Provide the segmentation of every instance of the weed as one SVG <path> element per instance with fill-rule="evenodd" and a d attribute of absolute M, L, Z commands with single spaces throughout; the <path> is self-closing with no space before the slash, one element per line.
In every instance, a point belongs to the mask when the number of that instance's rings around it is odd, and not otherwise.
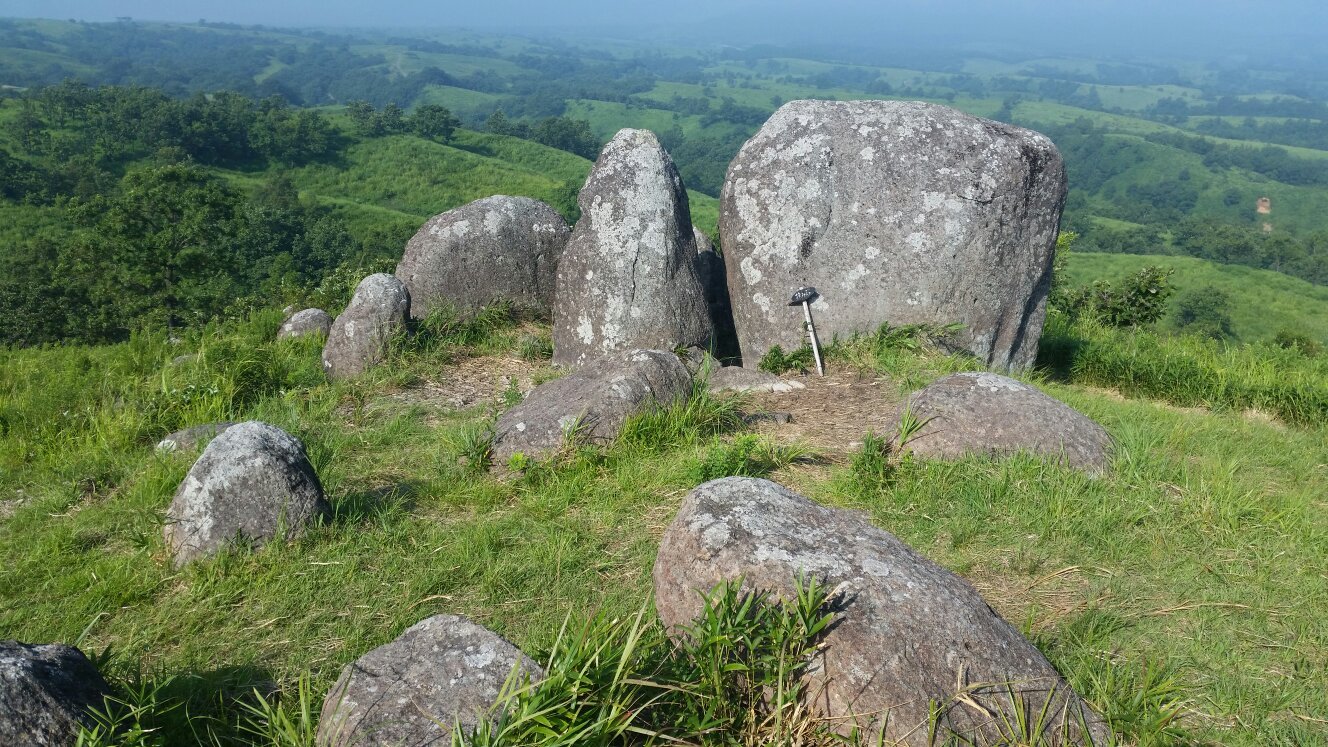
<path fill-rule="evenodd" d="M 690 472 L 690 478 L 693 482 L 700 483 L 729 476 L 763 477 L 807 455 L 807 450 L 799 446 L 781 444 L 755 434 L 740 434 L 729 443 L 715 439 L 707 449 L 703 457 Z"/>

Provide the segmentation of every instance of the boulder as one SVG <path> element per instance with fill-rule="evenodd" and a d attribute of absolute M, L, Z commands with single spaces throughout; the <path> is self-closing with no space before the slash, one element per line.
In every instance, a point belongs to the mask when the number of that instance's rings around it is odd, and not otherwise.
<path fill-rule="evenodd" d="M 395 274 L 410 291 L 412 317 L 423 318 L 435 307 L 448 306 L 465 315 L 497 301 L 508 301 L 516 306 L 547 313 L 553 304 L 557 264 L 571 232 L 565 221 L 552 207 L 536 199 L 500 195 L 481 199 L 433 217 L 409 241 Z"/>
<path fill-rule="evenodd" d="M 496 465 L 505 465 L 518 452 L 531 459 L 542 460 L 554 455 L 571 440 L 581 443 L 607 443 L 615 438 L 628 417 L 655 405 L 666 405 L 686 399 L 691 391 L 692 378 L 687 368 L 673 352 L 655 350 L 636 350 L 611 358 L 599 358 L 565 377 L 544 383 L 532 390 L 523 402 L 503 413 L 496 424 L 493 458 Z"/>
<path fill-rule="evenodd" d="M 179 487 L 166 513 L 165 540 L 177 567 L 199 557 L 215 554 L 238 539 L 259 546 L 279 536 L 286 540 L 297 536 L 307 525 L 331 515 L 318 478 L 300 441 L 282 430 L 256 420 L 233 425 L 211 441 Z"/>
<path fill-rule="evenodd" d="M 812 307 L 822 340 L 876 331 L 882 324 L 963 324 L 955 342 L 991 367 L 1022 370 L 1033 363 L 1043 322 L 1066 179 L 1060 154 L 1050 140 L 1041 134 L 927 103 L 894 101 L 793 101 L 778 109 L 731 162 L 721 196 L 720 228 L 733 314 L 744 361 L 753 365 L 775 344 L 792 351 L 802 345 L 801 309 L 785 306 L 794 290 L 814 285 L 822 294 Z"/>
<path fill-rule="evenodd" d="M 539 666 L 508 641 L 460 616 L 438 615 L 416 623 L 395 640 L 369 652 L 345 668 L 324 701 L 316 742 L 321 747 L 407 747 L 451 745 L 451 729 L 458 723 L 467 734 L 488 715 L 513 669 L 519 667 L 521 674 L 534 682 L 544 676 Z"/>
<path fill-rule="evenodd" d="M 885 715 L 885 742 L 929 746 L 930 703 L 942 703 L 937 744 L 953 732 L 978 744 L 997 744 L 993 715 L 1010 711 L 1009 687 L 1034 715 L 1050 700 L 1048 724 L 1055 729 L 1067 714 L 1075 737 L 1081 713 L 1098 744 L 1106 744 L 1107 729 L 1074 693 L 1044 656 L 993 610 L 965 580 L 925 558 L 857 512 L 827 508 L 770 481 L 750 478 L 726 478 L 702 484 L 688 495 L 662 539 L 653 574 L 657 608 L 664 626 L 674 630 L 693 621 L 702 609 L 698 592 L 707 592 L 722 582 L 741 579 L 745 589 L 767 591 L 781 599 L 792 599 L 798 574 L 813 576 L 834 592 L 836 617 L 807 676 L 814 710 L 841 721 L 845 731 L 856 723 L 875 736 Z M 1060 744 L 1059 734 L 1047 732 L 1044 744 Z"/>
<path fill-rule="evenodd" d="M 326 337 L 329 333 L 333 323 L 332 317 L 325 311 L 315 308 L 309 308 L 297 312 L 290 316 L 281 326 L 277 335 L 278 339 L 290 338 L 313 334 Z"/>
<path fill-rule="evenodd" d="M 1001 456 L 1024 452 L 1049 457 L 1091 474 L 1101 474 L 1109 467 L 1112 441 L 1104 428 L 1086 416 L 1030 385 L 990 372 L 952 374 L 938 379 L 909 397 L 903 410 L 924 423 L 923 428 L 908 440 L 906 447 L 920 457 L 941 459 L 958 459 L 971 454 Z"/>
<path fill-rule="evenodd" d="M 723 259 L 715 250 L 712 241 L 698 228 L 692 227 L 697 248 L 694 264 L 707 306 L 713 331 L 712 346 L 716 357 L 724 361 L 735 361 L 741 356 L 735 331 L 727 281 L 727 274 Z"/>
<path fill-rule="evenodd" d="M 711 373 L 707 383 L 708 389 L 712 392 L 751 392 L 784 393 L 804 389 L 805 385 L 798 381 L 785 379 L 765 371 L 734 366 L 728 366 L 716 370 Z"/>
<path fill-rule="evenodd" d="M 324 370 L 330 380 L 354 378 L 384 360 L 390 338 L 405 326 L 411 307 L 409 290 L 396 277 L 381 272 L 368 276 L 360 282 L 349 305 L 334 321 L 322 354 Z"/>
<path fill-rule="evenodd" d="M 582 213 L 558 265 L 554 311 L 554 364 L 577 367 L 599 357 L 639 348 L 672 349 L 694 345 L 707 348 L 712 334 L 709 312 L 695 266 L 696 248 L 686 191 L 672 159 L 649 130 L 623 129 L 604 147 L 578 198 Z"/>
<path fill-rule="evenodd" d="M 157 443 L 156 450 L 161 453 L 192 452 L 233 426 L 235 422 L 226 421 L 215 423 L 197 425 L 174 432 L 166 436 Z"/>
<path fill-rule="evenodd" d="M 110 690 L 104 678 L 78 648 L 57 644 L 36 645 L 10 641 L 0 641 L 0 744 L 39 747 L 66 747 L 75 743 L 81 726 L 94 724 L 89 714 L 92 709 L 103 710 Z"/>

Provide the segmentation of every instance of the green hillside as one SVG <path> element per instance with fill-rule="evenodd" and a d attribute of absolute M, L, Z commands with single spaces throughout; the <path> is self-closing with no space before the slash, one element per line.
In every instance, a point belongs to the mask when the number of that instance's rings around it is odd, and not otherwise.
<path fill-rule="evenodd" d="M 1314 285 L 1276 272 L 1236 265 L 1226 265 L 1189 257 L 1073 252 L 1068 260 L 1067 273 L 1071 284 L 1082 285 L 1098 280 L 1114 280 L 1130 275 L 1148 264 L 1174 269 L 1172 283 L 1179 292 L 1169 299 L 1170 310 L 1162 323 L 1166 329 L 1178 330 L 1176 314 L 1180 293 L 1186 290 L 1213 287 L 1228 295 L 1233 331 L 1241 342 L 1269 341 L 1279 332 L 1298 332 L 1328 345 L 1328 287 Z"/>

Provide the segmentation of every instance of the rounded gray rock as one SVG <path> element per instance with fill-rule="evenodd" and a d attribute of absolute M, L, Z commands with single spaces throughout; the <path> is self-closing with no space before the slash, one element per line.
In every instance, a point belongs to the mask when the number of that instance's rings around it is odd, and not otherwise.
<path fill-rule="evenodd" d="M 300 534 L 307 525 L 329 516 L 331 511 L 302 442 L 278 428 L 255 420 L 234 425 L 211 441 L 179 487 L 166 513 L 165 541 L 178 568 L 196 558 L 212 555 L 231 544 L 238 537 L 257 546 L 279 537 L 287 540 Z"/>
<path fill-rule="evenodd" d="M 322 354 L 324 371 L 330 380 L 353 378 L 382 362 L 386 355 L 388 343 L 395 334 L 404 328 L 411 309 L 411 298 L 408 290 L 400 280 L 390 274 L 378 273 L 364 278 L 358 285 L 349 305 L 334 321 Z"/>
<path fill-rule="evenodd" d="M 39 747 L 66 747 L 75 743 L 81 726 L 92 726 L 91 709 L 103 710 L 110 690 L 101 674 L 79 649 L 61 644 L 26 644 L 15 641 L 0 641 L 0 744 Z"/>
<path fill-rule="evenodd" d="M 552 207 L 536 199 L 498 195 L 481 199 L 433 217 L 409 240 L 395 274 L 411 292 L 411 316 L 423 319 L 434 307 L 447 304 L 464 315 L 501 300 L 517 306 L 547 313 L 553 304 L 557 264 L 571 232 L 563 218 Z"/>
<path fill-rule="evenodd" d="M 457 724 L 468 734 L 487 716 L 514 667 L 533 682 L 544 676 L 539 666 L 502 637 L 457 615 L 436 615 L 413 625 L 392 642 L 370 651 L 344 669 L 324 701 L 317 736 L 319 747 L 413 747 L 449 745 L 453 725 Z"/>
<path fill-rule="evenodd" d="M 1047 457 L 1092 474 L 1102 474 L 1109 466 L 1113 441 L 1103 427 L 1086 416 L 1028 384 L 993 373 L 955 373 L 938 379 L 910 396 L 903 410 L 924 423 L 922 429 L 908 440 L 906 448 L 923 458 L 958 459 L 971 454 L 1001 456 L 1024 452 Z"/>
<path fill-rule="evenodd" d="M 871 525 L 861 513 L 827 508 L 772 482 L 751 478 L 726 478 L 702 484 L 688 495 L 662 538 L 653 574 L 657 608 L 663 625 L 674 630 L 692 622 L 702 610 L 700 597 L 722 582 L 740 579 L 748 591 L 766 591 L 781 599 L 793 599 L 798 574 L 813 577 L 834 593 L 836 617 L 807 676 L 812 708 L 849 728 L 856 722 L 869 734 L 876 734 L 883 714 L 889 713 L 884 735 L 889 744 L 928 745 L 932 701 L 945 704 L 939 720 L 940 742 L 952 731 L 979 744 L 996 743 L 995 715 L 1010 708 L 1006 683 L 1035 714 L 1051 699 L 1045 745 L 1061 744 L 1056 728 L 1067 714 L 1073 740 L 1081 713 L 1097 744 L 1106 744 L 1107 728 L 1078 697 L 1044 656 L 993 610 L 966 581 L 915 552 L 892 534 Z M 954 701 L 959 688 L 990 714 Z"/>
<path fill-rule="evenodd" d="M 313 334 L 325 337 L 329 334 L 333 321 L 332 317 L 322 309 L 310 308 L 298 311 L 289 317 L 281 326 L 277 335 L 278 339 L 290 338 Z"/>
<path fill-rule="evenodd" d="M 992 368 L 1021 369 L 1033 364 L 1044 319 L 1054 248 L 1067 187 L 1062 158 L 1050 139 L 1036 132 L 978 118 L 941 105 L 897 101 L 796 101 L 783 105 L 743 147 L 729 168 L 721 196 L 720 230 L 733 314 L 744 362 L 753 365 L 775 344 L 792 351 L 803 343 L 802 309 L 785 306 L 793 292 L 803 286 L 815 286 L 822 296 L 811 307 L 822 340 L 876 331 L 882 324 L 963 324 L 955 341 Z"/>
<path fill-rule="evenodd" d="M 496 424 L 493 458 L 496 465 L 506 465 L 517 452 L 533 460 L 542 460 L 554 455 L 570 442 L 606 444 L 616 438 L 627 418 L 652 406 L 665 406 L 685 399 L 691 394 L 692 376 L 678 356 L 669 351 L 635 350 L 609 358 L 600 358 L 564 377 L 537 386 L 522 402 L 503 413 Z"/>
<path fill-rule="evenodd" d="M 190 427 L 169 434 L 161 439 L 156 446 L 156 450 L 161 453 L 192 452 L 236 424 L 227 420 L 222 422 L 205 424 Z"/>
<path fill-rule="evenodd" d="M 687 195 L 673 161 L 652 132 L 624 128 L 604 147 L 578 198 L 582 214 L 558 264 L 553 318 L 554 364 L 578 367 L 596 358 L 633 349 L 671 349 L 693 345 L 708 348 L 712 333 L 709 310 L 695 267 L 696 248 Z"/>

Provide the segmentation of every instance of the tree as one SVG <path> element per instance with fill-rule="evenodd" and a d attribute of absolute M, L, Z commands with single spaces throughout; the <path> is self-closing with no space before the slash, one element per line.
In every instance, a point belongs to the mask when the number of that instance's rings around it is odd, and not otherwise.
<path fill-rule="evenodd" d="M 600 144 L 591 131 L 587 121 L 560 117 L 549 117 L 540 121 L 531 131 L 531 138 L 542 144 L 570 152 L 592 160 L 598 156 Z"/>
<path fill-rule="evenodd" d="M 373 106 L 365 100 L 350 101 L 346 106 L 346 112 L 353 124 L 357 133 L 363 136 L 370 137 L 382 135 L 381 121 L 377 115 Z"/>
<path fill-rule="evenodd" d="M 396 103 L 388 103 L 377 116 L 378 120 L 378 128 L 380 133 L 391 134 L 397 134 L 405 131 L 406 125 L 404 111 Z"/>
<path fill-rule="evenodd" d="M 1177 325 L 1183 330 L 1216 339 L 1224 339 L 1234 337 L 1231 327 L 1232 322 L 1229 311 L 1229 298 L 1226 293 L 1213 286 L 1190 289 L 1178 297 Z"/>
<path fill-rule="evenodd" d="M 199 167 L 188 164 L 173 164 L 131 171 L 123 180 L 118 196 L 99 196 L 72 204 L 72 217 L 87 229 L 76 240 L 72 268 L 87 283 L 90 302 L 96 310 L 88 321 L 95 335 L 113 339 L 124 336 L 134 326 L 154 326 L 172 329 L 193 318 L 207 318 L 223 309 L 236 294 L 231 272 L 237 269 L 228 254 L 229 236 L 240 199 L 231 189 Z"/>
<path fill-rule="evenodd" d="M 437 105 L 428 104 L 417 107 L 410 119 L 409 124 L 411 130 L 420 137 L 446 142 L 450 141 L 455 130 L 461 123 L 447 108 Z"/>

